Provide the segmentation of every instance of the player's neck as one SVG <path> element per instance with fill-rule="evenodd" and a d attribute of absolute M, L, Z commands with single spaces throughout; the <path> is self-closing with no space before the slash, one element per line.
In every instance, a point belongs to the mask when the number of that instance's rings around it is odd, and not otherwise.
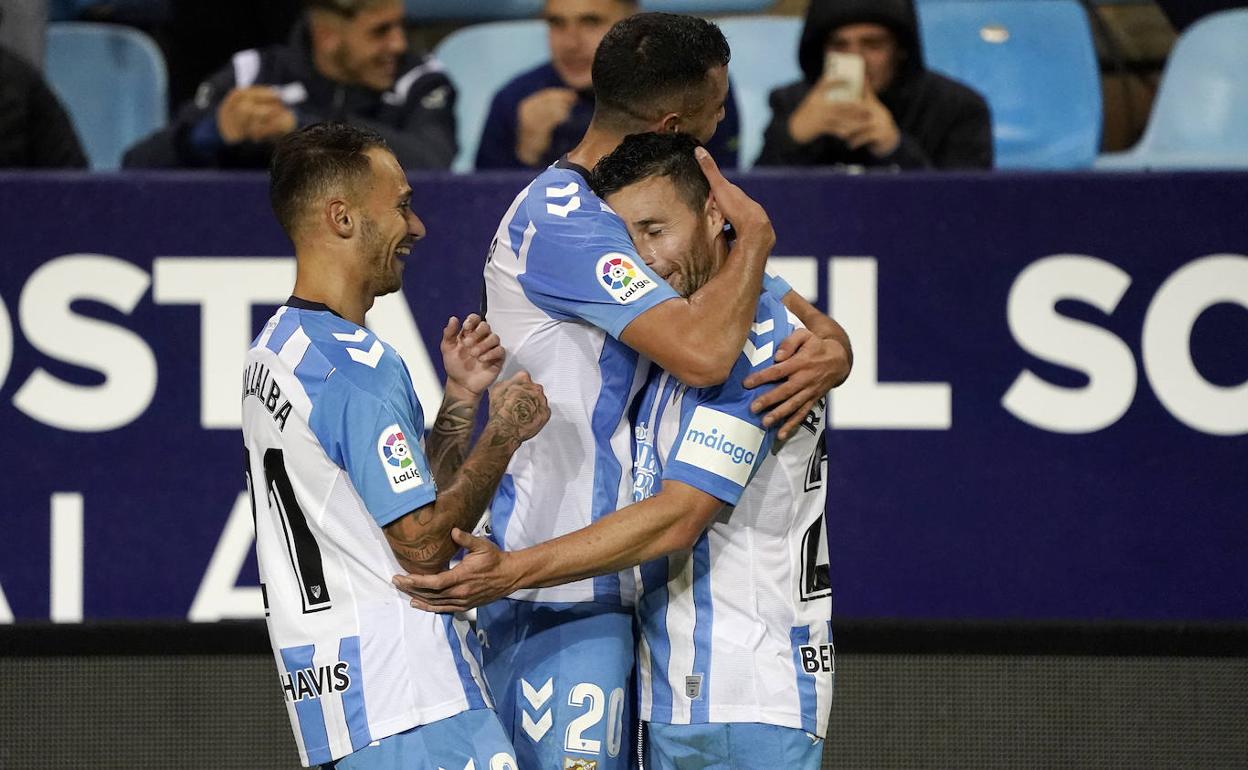
<path fill-rule="evenodd" d="M 315 277 L 303 270 L 299 270 L 292 293 L 301 299 L 325 305 L 343 318 L 364 327 L 365 316 L 373 303 L 374 298 L 369 291 L 352 291 L 351 288 L 360 289 L 364 287 L 352 286 L 350 281 L 340 280 L 323 275 Z"/>
<path fill-rule="evenodd" d="M 613 131 L 605 130 L 592 123 L 580 143 L 568 153 L 567 157 L 569 161 L 591 171 L 600 159 L 618 147 L 623 140 L 622 136 Z"/>

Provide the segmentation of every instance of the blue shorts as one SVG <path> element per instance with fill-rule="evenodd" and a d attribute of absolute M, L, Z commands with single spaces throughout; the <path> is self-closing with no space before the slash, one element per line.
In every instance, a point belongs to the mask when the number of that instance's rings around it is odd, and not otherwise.
<path fill-rule="evenodd" d="M 486 708 L 461 712 L 444 719 L 389 736 L 322 767 L 337 770 L 435 770 L 440 768 L 460 770 L 470 762 L 482 770 L 519 770 L 514 751 L 494 711 Z"/>
<path fill-rule="evenodd" d="M 631 677 L 635 652 L 632 610 L 623 607 L 592 603 L 538 603 L 503 599 L 477 610 L 478 627 L 482 634 L 483 669 L 495 698 L 500 720 L 515 746 L 520 768 L 540 770 L 578 766 L 577 759 L 598 770 L 625 770 L 636 765 Z"/>
<path fill-rule="evenodd" d="M 757 723 L 722 723 L 681 725 L 646 723 L 645 770 L 757 770 L 761 768 L 784 768 L 788 770 L 817 770 L 821 765 L 824 741 L 800 729 Z"/>

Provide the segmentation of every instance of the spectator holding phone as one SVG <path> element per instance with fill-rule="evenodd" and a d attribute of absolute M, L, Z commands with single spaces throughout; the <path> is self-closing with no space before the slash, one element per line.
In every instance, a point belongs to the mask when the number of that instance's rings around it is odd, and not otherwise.
<path fill-rule="evenodd" d="M 990 115 L 985 99 L 969 87 L 925 69 L 913 6 L 910 0 L 811 0 L 798 52 L 804 79 L 771 92 L 772 118 L 757 165 L 849 165 L 911 169 L 953 169 L 992 168 L 993 154 Z"/>

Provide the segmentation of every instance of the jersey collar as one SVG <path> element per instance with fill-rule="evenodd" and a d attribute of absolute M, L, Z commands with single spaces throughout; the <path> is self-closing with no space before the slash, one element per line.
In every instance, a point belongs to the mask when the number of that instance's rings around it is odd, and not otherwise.
<path fill-rule="evenodd" d="M 567 155 L 563 155 L 554 165 L 557 168 L 574 171 L 580 175 L 585 181 L 587 185 L 590 183 L 591 172 L 587 169 L 580 165 L 569 161 Z"/>
<path fill-rule="evenodd" d="M 324 311 L 329 312 L 338 317 L 343 318 L 342 316 L 331 308 L 324 304 L 303 299 L 292 294 L 284 304 L 297 309 L 313 311 Z"/>

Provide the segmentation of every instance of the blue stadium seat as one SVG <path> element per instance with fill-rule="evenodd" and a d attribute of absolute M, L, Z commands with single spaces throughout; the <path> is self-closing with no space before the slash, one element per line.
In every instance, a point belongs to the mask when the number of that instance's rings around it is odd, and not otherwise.
<path fill-rule="evenodd" d="M 716 20 L 733 50 L 729 67 L 740 117 L 740 168 L 750 168 L 761 152 L 764 132 L 772 117 L 768 97 L 771 90 L 800 79 L 802 75 L 798 62 L 798 47 L 803 21 L 796 17 L 763 16 L 759 17 L 730 17 Z"/>
<path fill-rule="evenodd" d="M 1248 82 L 1244 80 L 1248 67 L 1248 9 L 1236 9 L 1213 14 L 1198 21 L 1183 33 L 1170 54 L 1145 132 L 1135 147 L 1123 153 L 1105 155 L 1097 160 L 1097 168 L 1123 170 L 1155 168 L 1248 168 Z"/>
<path fill-rule="evenodd" d="M 1099 69 L 1086 12 L 1075 0 L 939 0 L 917 4 L 924 55 L 928 66 L 976 89 L 985 97 L 991 107 L 996 167 L 1010 169 L 1078 169 L 1091 167 L 1100 145 L 1102 109 Z"/>
<path fill-rule="evenodd" d="M 447 20 L 483 20 L 528 19 L 535 18 L 542 8 L 543 0 L 439 0 L 405 0 L 405 17 L 412 22 Z"/>
<path fill-rule="evenodd" d="M 80 22 L 63 22 L 48 24 L 44 67 L 47 80 L 68 111 L 93 170 L 118 169 L 124 150 L 141 138 L 164 125 L 167 119 L 167 74 L 163 56 L 153 40 L 137 30 L 121 26 Z"/>
<path fill-rule="evenodd" d="M 478 145 L 491 100 L 496 91 L 515 76 L 538 65 L 549 58 L 545 23 L 539 20 L 493 22 L 465 27 L 449 35 L 434 49 L 434 55 L 446 66 L 448 74 L 458 91 L 456 112 L 459 152 L 452 166 L 454 171 L 467 171 L 473 168 Z"/>

